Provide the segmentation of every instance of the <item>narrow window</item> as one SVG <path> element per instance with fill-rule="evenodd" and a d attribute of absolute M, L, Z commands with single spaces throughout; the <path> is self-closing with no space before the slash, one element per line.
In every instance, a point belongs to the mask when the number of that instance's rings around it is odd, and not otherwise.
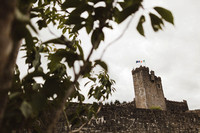
<path fill-rule="evenodd" d="M 157 84 L 157 88 L 160 88 L 160 84 Z"/>

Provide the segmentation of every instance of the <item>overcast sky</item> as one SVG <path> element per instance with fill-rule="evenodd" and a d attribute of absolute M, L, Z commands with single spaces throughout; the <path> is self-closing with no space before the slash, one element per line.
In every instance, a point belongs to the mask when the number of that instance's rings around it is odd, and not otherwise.
<path fill-rule="evenodd" d="M 144 25 L 146 38 L 142 37 L 136 30 L 136 23 L 138 22 L 138 18 L 140 14 L 145 12 L 141 12 L 135 16 L 133 21 L 123 37 L 118 41 L 109 47 L 103 57 L 103 60 L 107 62 L 109 69 L 110 77 L 116 81 L 116 91 L 108 101 L 113 101 L 118 100 L 122 102 L 125 101 L 132 101 L 135 96 L 134 95 L 133 81 L 131 71 L 134 68 L 139 67 L 135 60 L 145 60 L 147 64 L 142 64 L 149 67 L 150 70 L 154 70 L 156 75 L 161 77 L 165 97 L 170 100 L 177 101 L 187 100 L 190 109 L 200 109 L 200 24 L 199 26 L 200 18 L 199 14 L 200 12 L 200 0 L 144 0 L 144 5 L 146 12 L 150 11 L 153 6 L 161 6 L 172 11 L 175 21 L 175 27 L 167 23 L 166 22 L 164 30 L 157 33 L 154 33 L 150 25 L 149 21 Z M 100 48 L 93 57 L 93 59 L 99 58 L 106 45 L 122 33 L 129 19 L 120 26 L 114 25 L 114 30 L 105 30 L 106 33 L 105 38 L 105 42 L 101 44 Z M 85 51 L 88 51 L 90 46 L 90 40 L 83 29 L 80 33 L 80 37 Z M 46 39 L 50 38 L 50 33 L 48 37 L 48 31 L 44 31 L 45 34 L 39 34 L 42 38 Z M 22 60 L 18 58 L 18 64 L 23 65 Z M 86 93 L 88 90 L 84 88 L 83 93 Z"/>

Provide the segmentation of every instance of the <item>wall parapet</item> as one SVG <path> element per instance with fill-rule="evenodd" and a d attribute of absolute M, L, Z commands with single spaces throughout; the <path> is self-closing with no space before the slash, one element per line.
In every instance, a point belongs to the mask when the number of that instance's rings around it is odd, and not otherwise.
<path fill-rule="evenodd" d="M 109 133 L 113 132 L 124 133 L 133 133 L 131 132 L 138 133 L 167 133 L 178 132 L 195 133 L 199 133 L 200 131 L 200 116 L 195 112 L 176 112 L 159 110 L 147 109 L 139 109 L 134 107 L 132 103 L 126 103 L 128 104 L 110 105 L 103 105 L 101 110 L 98 115 L 97 119 L 90 121 L 92 122 L 88 124 L 79 132 L 85 133 L 89 132 L 102 133 L 100 132 Z M 63 130 L 57 130 L 57 132 L 55 133 L 65 133 L 64 128 L 61 129 Z M 60 120 L 60 125 L 63 125 Z M 76 128 L 71 127 L 75 130 Z M 62 122 L 65 123 L 65 121 Z"/>
<path fill-rule="evenodd" d="M 187 102 L 188 101 L 184 100 L 181 102 L 173 101 L 165 99 L 166 101 L 166 107 L 168 111 L 173 111 L 184 112 L 189 110 L 187 103 Z"/>

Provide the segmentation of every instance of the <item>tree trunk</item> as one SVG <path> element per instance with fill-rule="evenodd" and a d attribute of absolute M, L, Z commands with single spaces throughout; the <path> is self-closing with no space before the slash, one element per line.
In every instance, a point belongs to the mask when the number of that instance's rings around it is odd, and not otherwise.
<path fill-rule="evenodd" d="M 17 0 L 0 0 L 0 132 L 5 109 L 6 107 L 8 94 L 8 90 L 10 87 L 12 82 L 12 78 L 14 67 L 16 60 L 20 43 L 18 42 L 14 42 L 12 38 L 12 24 L 14 19 Z"/>

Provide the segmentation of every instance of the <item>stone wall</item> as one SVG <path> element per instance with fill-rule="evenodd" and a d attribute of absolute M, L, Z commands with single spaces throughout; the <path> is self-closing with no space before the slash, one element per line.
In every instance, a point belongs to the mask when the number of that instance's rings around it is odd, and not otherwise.
<path fill-rule="evenodd" d="M 176 112 L 174 111 L 179 112 L 184 112 L 189 110 L 187 103 L 187 101 L 183 100 L 183 102 L 179 102 L 175 101 L 166 100 L 166 106 L 168 111 L 171 111 Z"/>
<path fill-rule="evenodd" d="M 200 131 L 200 111 L 167 111 L 159 110 L 143 109 L 139 109 L 135 108 L 133 101 L 132 103 L 123 104 L 115 105 L 104 105 L 98 115 L 97 119 L 93 120 L 88 124 L 82 128 L 83 129 L 79 132 L 88 133 L 116 133 L 114 132 L 123 133 L 199 133 Z M 66 128 L 64 119 L 61 119 L 58 123 L 58 127 L 57 133 L 64 133 L 66 132 Z M 75 130 L 77 128 L 71 127 Z"/>

